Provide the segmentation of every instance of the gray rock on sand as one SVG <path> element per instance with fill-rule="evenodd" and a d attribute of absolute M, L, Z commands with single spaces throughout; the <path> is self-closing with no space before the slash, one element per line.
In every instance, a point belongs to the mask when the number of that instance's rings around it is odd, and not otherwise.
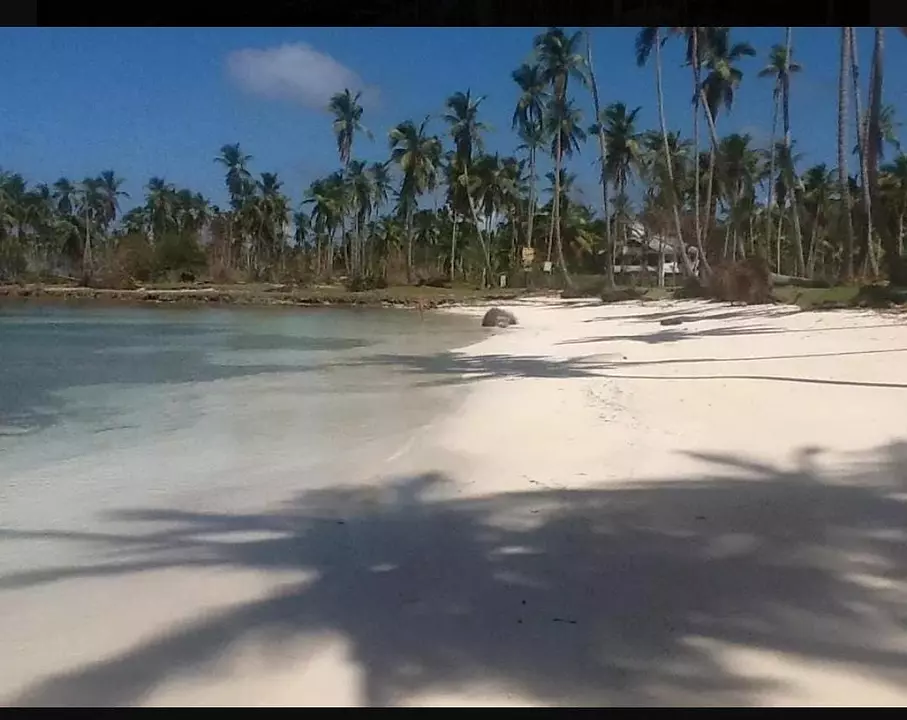
<path fill-rule="evenodd" d="M 518 324 L 515 316 L 510 312 L 493 306 L 484 316 L 482 322 L 482 327 L 496 327 L 505 328 L 509 326 Z"/>

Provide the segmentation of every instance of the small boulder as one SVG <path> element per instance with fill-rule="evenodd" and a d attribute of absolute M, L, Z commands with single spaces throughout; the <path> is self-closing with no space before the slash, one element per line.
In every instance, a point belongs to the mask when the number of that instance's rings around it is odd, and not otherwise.
<path fill-rule="evenodd" d="M 505 328 L 509 326 L 518 324 L 515 316 L 511 312 L 495 307 L 488 310 L 482 320 L 482 327 L 496 327 Z"/>

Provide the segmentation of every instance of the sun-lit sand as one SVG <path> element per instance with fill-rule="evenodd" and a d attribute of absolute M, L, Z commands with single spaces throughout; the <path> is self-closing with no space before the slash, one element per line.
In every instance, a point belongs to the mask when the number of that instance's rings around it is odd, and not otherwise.
<path fill-rule="evenodd" d="M 0 583 L 0 700 L 6 704 L 403 705 L 901 705 L 907 701 L 907 321 L 903 316 L 864 312 L 812 313 L 781 306 L 741 307 L 685 301 L 603 306 L 591 301 L 534 300 L 507 304 L 521 323 L 460 351 L 433 358 L 399 356 L 400 373 L 438 372 L 462 395 L 457 410 L 424 427 L 403 447 L 391 447 L 370 484 L 323 488 L 266 508 L 148 514 L 129 529 L 94 528 L 112 539 L 82 537 L 93 556 L 72 561 L 111 567 L 48 584 Z M 454 310 L 479 316 L 485 308 Z"/>

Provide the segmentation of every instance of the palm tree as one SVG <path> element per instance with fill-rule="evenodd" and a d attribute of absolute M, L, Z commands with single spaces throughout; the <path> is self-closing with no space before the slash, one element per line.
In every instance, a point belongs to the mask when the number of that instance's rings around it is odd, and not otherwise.
<path fill-rule="evenodd" d="M 636 117 L 641 108 L 638 107 L 631 111 L 621 102 L 608 105 L 602 112 L 598 122 L 590 128 L 590 133 L 600 133 L 604 138 L 606 149 L 605 162 L 607 176 L 613 185 L 622 207 L 628 207 L 626 190 L 633 174 L 639 171 L 642 159 L 642 150 L 640 144 L 640 136 L 635 127 Z M 606 215 L 605 222 L 610 224 L 611 218 Z M 609 264 L 614 264 L 613 255 L 608 260 Z M 608 252 L 613 253 L 613 247 L 609 247 Z"/>
<path fill-rule="evenodd" d="M 834 175 L 824 163 L 809 168 L 804 175 L 804 206 L 811 225 L 809 243 L 807 249 L 807 260 L 806 275 L 811 278 L 814 274 L 819 250 L 827 234 L 828 220 L 828 211 L 834 183 Z"/>
<path fill-rule="evenodd" d="M 880 201 L 878 172 L 879 150 L 882 144 L 883 136 L 881 127 L 882 111 L 884 28 L 875 26 L 871 79 L 871 98 L 868 127 L 869 137 L 865 147 L 869 156 L 868 167 L 870 188 L 873 205 L 883 214 L 885 209 Z M 883 218 L 879 225 L 884 261 L 890 284 L 897 286 L 907 286 L 907 266 L 900 254 L 896 238 L 890 231 L 889 224 Z"/>
<path fill-rule="evenodd" d="M 846 282 L 851 281 L 854 275 L 854 263 L 853 259 L 854 243 L 854 235 L 851 200 L 849 189 L 846 155 L 847 78 L 850 71 L 850 56 L 852 27 L 842 27 L 838 84 L 838 117 L 837 126 L 838 190 L 844 206 L 842 215 L 845 227 L 844 260 L 842 267 L 842 280 Z"/>
<path fill-rule="evenodd" d="M 248 163 L 252 160 L 252 156 L 242 153 L 239 143 L 234 144 L 226 144 L 221 147 L 219 156 L 214 161 L 226 167 L 225 184 L 230 196 L 231 206 L 237 211 L 240 207 L 251 183 L 251 176 L 248 170 Z"/>
<path fill-rule="evenodd" d="M 333 127 L 341 163 L 345 166 L 349 165 L 355 133 L 361 132 L 371 139 L 371 132 L 361 124 L 363 109 L 359 102 L 361 91 L 353 95 L 349 89 L 345 89 L 344 91 L 333 95 L 329 102 L 328 109 L 334 115 Z"/>
<path fill-rule="evenodd" d="M 606 281 L 609 288 L 614 288 L 614 246 L 611 231 L 608 195 L 608 166 L 605 133 L 603 123 L 597 121 L 593 126 L 591 131 L 598 136 L 600 159 L 600 175 L 599 180 L 602 191 L 603 215 L 605 219 L 605 240 L 607 261 L 606 266 Z M 586 29 L 586 60 L 592 92 L 595 118 L 602 118 L 597 85 L 594 72 L 591 49 L 591 37 Z"/>
<path fill-rule="evenodd" d="M 425 131 L 430 118 L 426 117 L 418 128 L 411 120 L 404 121 L 389 132 L 389 140 L 391 151 L 391 161 L 397 164 L 403 175 L 399 198 L 398 208 L 404 218 L 407 250 L 406 260 L 407 280 L 412 283 L 413 275 L 413 215 L 419 195 L 434 189 L 441 158 L 441 142 L 436 136 L 428 136 Z"/>
<path fill-rule="evenodd" d="M 374 196 L 373 177 L 363 161 L 350 161 L 347 166 L 346 180 L 354 218 L 354 236 L 356 240 L 356 246 L 353 253 L 352 264 L 355 273 L 361 273 L 364 261 L 364 248 L 363 233 L 368 219 L 372 213 Z"/>
<path fill-rule="evenodd" d="M 536 189 L 538 179 L 537 170 L 537 163 L 538 151 L 546 146 L 548 139 L 544 124 L 539 124 L 520 128 L 517 134 L 522 143 L 517 147 L 517 151 L 526 151 L 528 156 L 528 173 L 527 182 L 528 188 L 526 238 L 526 247 L 532 247 L 534 242 L 534 224 L 537 200 Z"/>
<path fill-rule="evenodd" d="M 102 225 L 106 230 L 112 222 L 116 220 L 119 210 L 119 198 L 129 198 L 129 194 L 120 189 L 125 180 L 118 178 L 113 170 L 105 170 L 99 176 L 99 190 L 102 200 L 103 214 L 101 220 Z"/>
<path fill-rule="evenodd" d="M 670 27 L 669 35 L 683 35 L 686 41 L 685 64 L 692 69 L 693 89 L 692 109 L 693 113 L 693 139 L 694 143 L 693 154 L 695 158 L 699 158 L 699 141 L 700 137 L 699 122 L 700 111 L 703 106 L 702 97 L 702 68 L 716 36 L 723 28 L 697 27 Z M 694 196 L 694 229 L 700 258 L 703 262 L 704 269 L 709 272 L 708 262 L 703 247 L 702 227 L 700 216 L 700 166 L 698 162 L 693 162 L 694 180 L 693 186 Z M 713 149 L 717 147 L 718 142 L 712 131 L 711 141 Z M 685 258 L 684 265 L 688 268 L 688 262 Z M 709 130 L 714 131 L 710 124 Z"/>
<path fill-rule="evenodd" d="M 853 90 L 855 119 L 857 128 L 857 152 L 859 159 L 863 209 L 865 219 L 864 230 L 858 254 L 861 260 L 861 271 L 865 272 L 866 267 L 870 266 L 873 276 L 877 276 L 879 271 L 873 247 L 873 218 L 871 194 L 869 175 L 869 155 L 867 143 L 868 134 L 867 119 L 861 110 L 860 102 L 859 73 L 859 65 L 856 44 L 856 36 L 854 30 L 850 28 L 848 38 Z"/>
<path fill-rule="evenodd" d="M 890 163 L 881 168 L 882 173 L 881 182 L 888 200 L 887 204 L 896 209 L 897 217 L 897 240 L 898 254 L 903 256 L 905 232 L 905 217 L 907 217 L 907 155 L 901 153 Z"/>
<path fill-rule="evenodd" d="M 733 235 L 733 240 L 730 244 L 732 259 L 745 257 L 745 246 L 743 240 L 743 224 L 751 215 L 754 200 L 755 188 L 760 171 L 759 154 L 749 146 L 752 139 L 751 135 L 734 133 L 723 138 L 719 147 L 717 172 L 719 188 L 724 196 L 728 211 L 726 222 L 725 243 L 722 254 L 725 258 L 728 253 L 729 241 Z"/>
<path fill-rule="evenodd" d="M 481 133 L 488 128 L 477 119 L 479 107 L 484 97 L 472 100 L 471 93 L 468 89 L 466 93 L 458 92 L 448 97 L 445 106 L 447 110 L 442 119 L 449 125 L 449 132 L 454 142 L 455 150 L 452 158 L 454 174 L 458 181 L 456 187 L 463 188 L 468 203 L 472 207 L 475 201 L 470 195 L 470 181 L 469 176 L 473 160 L 473 150 L 482 151 Z M 453 278 L 456 249 L 456 234 L 458 225 L 457 202 L 457 189 L 452 194 L 454 217 L 451 245 L 451 283 Z M 486 242 L 478 225 L 476 229 L 487 255 Z M 490 258 L 487 263 L 490 274 Z"/>
<path fill-rule="evenodd" d="M 773 111 L 770 141 L 770 166 L 769 173 L 770 177 L 774 178 L 776 157 L 775 151 L 777 119 L 785 86 L 789 87 L 790 75 L 800 72 L 803 67 L 789 56 L 787 45 L 775 44 L 769 52 L 768 64 L 757 74 L 761 78 L 770 77 L 774 79 L 773 96 Z M 766 246 L 771 247 L 771 232 L 772 228 L 771 213 L 766 212 Z M 774 182 L 769 182 L 768 187 L 768 193 L 767 206 L 770 211 L 774 200 Z"/>
<path fill-rule="evenodd" d="M 545 144 L 544 123 L 545 105 L 549 98 L 546 79 L 541 67 L 537 64 L 532 65 L 524 64 L 512 73 L 512 77 L 521 91 L 513 115 L 512 127 L 517 130 L 522 143 L 520 148 L 528 151 L 529 161 L 529 196 L 527 204 L 526 246 L 531 248 L 533 241 L 533 230 L 535 214 L 536 193 L 535 191 L 537 179 L 536 166 L 537 150 Z"/>
<path fill-rule="evenodd" d="M 675 178 L 664 109 L 661 56 L 661 48 L 665 40 L 661 38 L 661 27 L 643 27 L 636 37 L 636 60 L 638 68 L 644 66 L 653 50 L 655 55 L 656 91 L 664 164 L 667 175 L 667 184 L 677 239 L 676 253 L 683 261 L 685 271 L 689 277 L 694 274 L 689 256 L 686 252 L 681 223 L 677 188 Z M 697 237 L 701 258 L 705 259 L 705 254 L 702 250 L 701 238 Z M 710 268 L 706 259 L 704 266 L 707 272 Z"/>
<path fill-rule="evenodd" d="M 699 88 L 699 92 L 704 110 L 711 139 L 709 158 L 708 182 L 706 190 L 705 214 L 706 222 L 703 231 L 707 238 L 713 217 L 712 189 L 719 142 L 716 130 L 718 115 L 723 105 L 729 113 L 732 109 L 736 90 L 743 78 L 743 72 L 733 65 L 742 58 L 755 55 L 754 49 L 747 43 L 737 43 L 732 45 L 730 39 L 730 27 L 712 28 L 704 54 L 707 73 Z"/>
<path fill-rule="evenodd" d="M 553 137 L 553 154 L 555 162 L 555 178 L 559 178 L 564 154 L 571 155 L 574 148 L 579 149 L 577 139 L 584 139 L 585 133 L 578 127 L 579 113 L 568 103 L 567 92 L 569 78 L 573 77 L 583 84 L 587 82 L 585 72 L 585 58 L 578 52 L 582 34 L 578 32 L 569 37 L 559 28 L 551 28 L 545 33 L 537 36 L 534 41 L 535 52 L 542 70 L 542 77 L 552 86 L 552 98 L 547 110 L 546 127 Z M 568 286 L 572 285 L 568 270 L 563 260 L 563 250 L 559 219 L 559 193 L 555 192 L 552 221 L 557 241 L 559 258 L 565 282 Z"/>
<path fill-rule="evenodd" d="M 580 142 L 586 140 L 586 132 L 581 128 L 582 118 L 580 111 L 569 101 L 554 100 L 549 104 L 546 129 L 551 138 L 551 152 L 555 162 L 555 184 L 560 180 L 564 156 L 572 157 L 574 151 L 579 152 Z M 564 258 L 560 226 L 560 189 L 555 187 L 549 233 L 548 254 L 548 262 L 550 262 L 551 250 L 551 233 L 552 229 L 557 242 L 558 258 L 566 284 L 570 287 L 572 283 Z"/>

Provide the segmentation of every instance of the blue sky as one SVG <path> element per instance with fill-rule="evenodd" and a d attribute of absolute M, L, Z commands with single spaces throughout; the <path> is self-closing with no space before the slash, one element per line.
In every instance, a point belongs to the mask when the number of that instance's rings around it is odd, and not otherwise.
<path fill-rule="evenodd" d="M 221 169 L 212 162 L 221 144 L 237 142 L 253 157 L 252 171 L 277 171 L 295 202 L 310 181 L 339 167 L 329 116 L 320 108 L 330 93 L 348 84 L 366 89 L 367 108 L 362 122 L 374 132 L 375 140 L 358 138 L 353 155 L 368 160 L 387 159 L 387 131 L 399 121 L 440 114 L 445 97 L 458 89 L 488 96 L 481 108 L 486 122 L 493 127 L 486 140 L 488 150 L 511 154 L 518 143 L 509 126 L 517 89 L 509 73 L 529 57 L 536 28 L 1 28 L 0 33 L 0 73 L 5 101 L 0 108 L 0 168 L 23 173 L 31 182 L 52 182 L 62 174 L 75 180 L 111 168 L 126 179 L 127 208 L 142 196 L 142 187 L 153 174 L 203 193 L 217 203 L 226 203 Z M 837 28 L 794 28 L 795 57 L 805 68 L 792 85 L 792 131 L 806 163 L 835 163 L 837 69 L 839 53 Z M 640 107 L 639 124 L 642 129 L 657 127 L 653 69 L 635 67 L 633 44 L 637 28 L 593 28 L 593 57 L 603 105 L 616 101 Z M 771 81 L 756 77 L 772 44 L 783 42 L 784 28 L 734 28 L 733 39 L 752 43 L 758 55 L 740 64 L 745 75 L 733 112 L 719 118 L 719 132 L 751 132 L 758 143 L 766 143 L 771 123 Z M 691 127 L 689 70 L 681 67 L 683 46 L 675 39 L 664 50 L 666 112 L 669 126 L 687 133 Z M 907 39 L 891 29 L 886 34 L 886 98 L 907 121 L 907 77 L 892 70 L 907 65 Z M 570 165 L 587 200 L 596 199 L 595 144 L 589 143 Z M 858 30 L 858 47 L 864 84 L 868 76 L 872 31 Z M 587 91 L 573 88 L 587 124 L 592 121 L 592 102 Z M 445 131 L 439 120 L 430 127 L 439 134 Z"/>

